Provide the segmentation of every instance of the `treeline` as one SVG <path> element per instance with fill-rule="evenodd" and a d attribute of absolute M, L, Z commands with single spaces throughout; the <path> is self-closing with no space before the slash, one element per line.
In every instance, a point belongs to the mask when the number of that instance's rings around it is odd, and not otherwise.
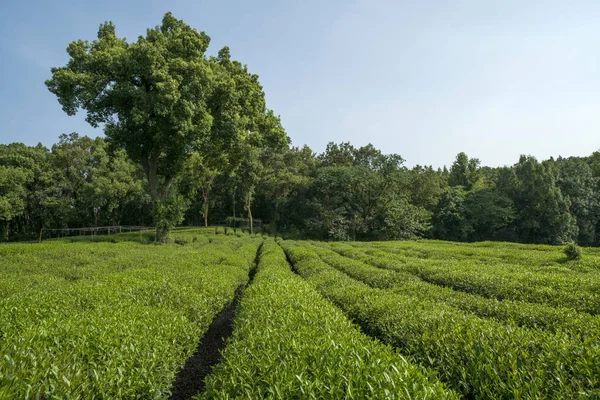
<path fill-rule="evenodd" d="M 123 150 L 109 151 L 106 142 L 103 138 L 92 139 L 71 134 L 59 136 L 59 142 L 49 149 L 39 144 L 33 147 L 18 143 L 0 145 L 0 223 L 3 240 L 22 240 L 36 238 L 42 228 L 90 227 L 121 224 L 126 225 L 151 224 L 150 202 L 140 169 L 127 156 Z"/>
<path fill-rule="evenodd" d="M 57 144 L 48 149 L 41 145 L 32 147 L 17 143 L 0 146 L 0 223 L 3 240 L 22 240 L 36 238 L 41 228 L 89 227 L 111 225 L 150 225 L 161 216 L 159 212 L 181 214 L 177 221 L 184 225 L 222 224 L 230 217 L 252 217 L 264 221 L 263 229 L 289 237 L 337 240 L 383 240 L 421 237 L 460 241 L 496 240 L 556 244 L 573 241 L 587 246 L 600 244 L 600 152 L 594 152 L 591 156 L 551 159 L 541 162 L 530 156 L 522 156 L 514 166 L 497 168 L 481 167 L 479 160 L 460 153 L 449 169 L 418 166 L 407 168 L 401 156 L 384 154 L 371 145 L 357 148 L 348 143 L 329 144 L 324 153 L 316 154 L 308 147 L 283 146 L 276 151 L 258 151 L 254 157 L 244 157 L 236 171 L 211 169 L 205 166 L 201 155 L 195 152 L 187 158 L 181 173 L 172 181 L 171 205 L 160 210 L 154 209 L 143 167 L 129 158 L 123 149 L 111 147 L 103 138 L 81 137 L 75 133 L 60 136 Z"/>

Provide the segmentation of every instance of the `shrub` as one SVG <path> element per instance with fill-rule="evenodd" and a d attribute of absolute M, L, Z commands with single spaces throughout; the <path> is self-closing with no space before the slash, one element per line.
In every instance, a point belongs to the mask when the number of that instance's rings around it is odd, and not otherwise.
<path fill-rule="evenodd" d="M 581 249 L 574 243 L 569 243 L 564 249 L 563 251 L 569 260 L 576 260 L 581 259 L 582 255 Z"/>

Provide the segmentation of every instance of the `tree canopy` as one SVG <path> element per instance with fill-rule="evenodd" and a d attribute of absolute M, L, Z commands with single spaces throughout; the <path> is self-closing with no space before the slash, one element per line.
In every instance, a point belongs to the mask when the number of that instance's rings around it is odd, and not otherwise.
<path fill-rule="evenodd" d="M 131 43 L 117 37 L 115 26 L 108 21 L 100 26 L 97 39 L 92 42 L 78 40 L 71 43 L 66 50 L 71 60 L 63 67 L 52 68 L 52 78 L 45 82 L 49 90 L 56 95 L 65 112 L 71 116 L 83 109 L 87 114 L 86 119 L 94 128 L 102 124 L 109 145 L 124 149 L 132 160 L 142 165 L 148 184 L 148 190 L 156 211 L 168 208 L 173 212 L 162 212 L 155 214 L 156 223 L 164 228 L 157 231 L 157 239 L 166 236 L 172 224 L 183 216 L 168 204 L 173 203 L 171 188 L 176 178 L 182 171 L 191 153 L 198 152 L 202 156 L 204 166 L 210 170 L 227 170 L 232 174 L 244 161 L 248 146 L 262 144 L 263 139 L 285 144 L 286 135 L 272 112 L 266 110 L 264 94 L 257 75 L 249 73 L 245 65 L 233 60 L 227 47 L 223 48 L 215 59 L 205 56 L 211 39 L 206 33 L 197 31 L 167 12 L 159 26 L 147 30 L 146 35 Z M 158 220 L 172 215 L 173 221 Z"/>

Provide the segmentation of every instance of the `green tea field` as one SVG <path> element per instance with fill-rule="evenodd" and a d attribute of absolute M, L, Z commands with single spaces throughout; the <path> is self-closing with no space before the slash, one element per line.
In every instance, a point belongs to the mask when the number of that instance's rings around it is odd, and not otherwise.
<path fill-rule="evenodd" d="M 174 231 L 175 244 L 152 245 L 150 233 L 56 239 L 37 244 L 0 244 L 0 399 L 265 399 L 531 399 L 600 398 L 600 249 L 584 248 L 582 259 L 568 260 L 561 247 L 494 242 L 462 243 L 424 240 L 395 242 L 330 242 L 294 241 L 211 228 Z"/>

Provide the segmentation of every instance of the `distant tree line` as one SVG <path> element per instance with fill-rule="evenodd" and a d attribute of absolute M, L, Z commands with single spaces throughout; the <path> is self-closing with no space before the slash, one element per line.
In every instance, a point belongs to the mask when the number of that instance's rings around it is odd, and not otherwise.
<path fill-rule="evenodd" d="M 600 245 L 600 151 L 587 157 L 553 158 L 540 162 L 531 156 L 522 156 L 514 166 L 493 168 L 480 166 L 480 161 L 461 152 L 449 169 L 418 166 L 407 168 L 399 154 L 386 155 L 371 145 L 357 148 L 348 143 L 330 143 L 322 154 L 316 154 L 306 146 L 299 148 L 286 145 L 273 152 L 267 147 L 258 149 L 256 154 L 243 156 L 235 171 L 206 168 L 199 153 L 192 153 L 173 182 L 173 199 L 183 225 L 223 224 L 227 218 L 252 216 L 261 219 L 269 232 L 282 234 L 289 237 L 328 240 L 384 240 L 422 237 L 458 241 L 500 240 L 517 242 L 558 244 L 573 241 L 586 246 Z M 143 166 L 131 160 L 122 148 L 113 148 L 101 137 L 93 139 L 73 133 L 60 136 L 58 142 L 49 149 L 41 145 L 31 146 L 15 143 L 0 146 L 0 223 L 2 240 L 22 240 L 36 238 L 41 228 L 88 227 L 111 225 L 152 225 L 158 217 L 153 204 Z"/>
<path fill-rule="evenodd" d="M 422 237 L 461 241 L 500 240 L 534 243 L 560 243 L 574 241 L 585 246 L 600 243 L 599 204 L 600 152 L 587 157 L 540 161 L 524 156 L 512 167 L 490 168 L 481 166 L 479 160 L 460 153 L 449 170 L 418 166 L 408 169 L 400 155 L 383 153 L 371 145 L 357 148 L 348 143 L 330 143 L 322 154 L 315 154 L 309 147 L 293 148 L 278 116 L 266 107 L 265 94 L 256 74 L 250 73 L 247 66 L 233 59 L 227 46 L 218 51 L 216 58 L 205 55 L 211 38 L 167 13 L 159 26 L 149 29 L 133 43 L 117 36 L 115 26 L 109 22 L 101 24 L 95 41 L 73 40 L 66 49 L 70 59 L 65 66 L 53 68 L 46 84 L 69 116 L 83 111 L 90 126 L 103 128 L 106 139 L 63 134 L 50 150 L 41 145 L 31 147 L 18 143 L 0 145 L 0 240 L 35 239 L 42 228 L 86 227 L 112 225 L 156 225 L 156 240 L 168 240 L 170 228 L 178 224 L 197 225 L 219 224 L 245 217 L 251 222 L 258 217 L 270 233 L 282 233 L 290 237 L 339 240 L 380 240 Z"/>

